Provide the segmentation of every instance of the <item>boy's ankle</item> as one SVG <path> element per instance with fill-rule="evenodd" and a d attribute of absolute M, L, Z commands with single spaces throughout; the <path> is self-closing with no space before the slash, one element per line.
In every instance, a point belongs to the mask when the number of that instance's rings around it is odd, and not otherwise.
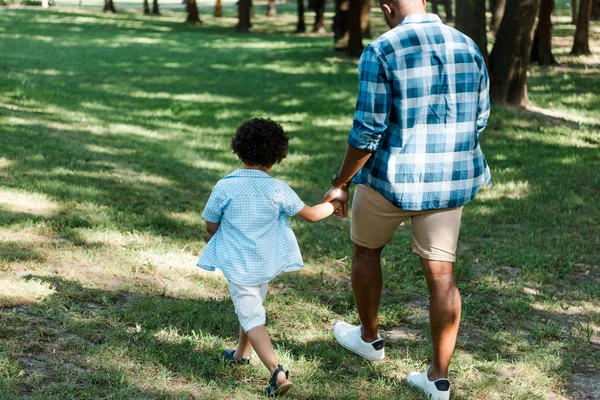
<path fill-rule="evenodd" d="M 240 354 L 238 350 L 236 350 L 233 355 L 235 359 L 248 359 L 250 354 L 244 355 L 245 354 Z"/>
<path fill-rule="evenodd" d="M 277 385 L 280 385 L 288 381 L 291 381 L 286 375 L 284 371 L 282 371 L 278 374 L 276 382 Z"/>

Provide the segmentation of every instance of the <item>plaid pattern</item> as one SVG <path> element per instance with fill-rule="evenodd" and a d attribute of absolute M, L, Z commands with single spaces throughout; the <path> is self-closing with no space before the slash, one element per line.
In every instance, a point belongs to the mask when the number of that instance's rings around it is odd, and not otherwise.
<path fill-rule="evenodd" d="M 488 73 L 482 55 L 474 42 L 462 33 L 443 24 L 436 14 L 414 14 L 406 17 L 400 24 L 377 39 L 366 48 L 359 63 L 359 89 L 355 117 L 348 141 L 350 146 L 374 153 L 353 181 L 367 185 L 376 190 L 396 206 L 405 210 L 423 210 L 459 207 L 471 200 L 482 185 L 490 182 L 489 168 L 479 145 L 478 135 L 486 128 L 490 110 Z"/>
<path fill-rule="evenodd" d="M 304 207 L 304 203 L 286 183 L 272 178 L 263 171 L 253 170 L 237 170 L 218 182 L 210 196 L 202 216 L 207 221 L 220 224 L 218 230 L 205 247 L 196 265 L 212 272 L 218 267 L 228 280 L 242 286 L 257 286 L 266 283 L 283 271 L 288 272 L 298 270 L 304 265 L 297 242 L 288 220 L 288 216 L 294 216 Z"/>

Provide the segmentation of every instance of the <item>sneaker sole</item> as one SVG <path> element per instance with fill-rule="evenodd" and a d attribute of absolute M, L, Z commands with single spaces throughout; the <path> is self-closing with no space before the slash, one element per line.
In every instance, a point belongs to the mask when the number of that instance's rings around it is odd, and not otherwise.
<path fill-rule="evenodd" d="M 334 336 L 336 340 L 341 346 L 350 351 L 370 361 L 380 361 L 384 359 L 385 358 L 385 354 L 383 352 L 383 356 L 376 358 L 358 351 L 357 350 L 342 342 L 335 332 L 334 331 Z"/>
<path fill-rule="evenodd" d="M 445 400 L 449 398 L 449 396 L 436 396 L 432 394 L 428 394 L 425 390 L 415 383 L 414 383 L 407 379 L 407 382 L 410 387 L 415 389 L 422 393 L 426 396 L 431 400 Z"/>

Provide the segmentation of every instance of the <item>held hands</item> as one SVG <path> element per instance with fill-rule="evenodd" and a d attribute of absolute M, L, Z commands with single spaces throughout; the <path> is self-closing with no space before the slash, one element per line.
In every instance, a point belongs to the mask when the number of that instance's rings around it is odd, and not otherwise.
<path fill-rule="evenodd" d="M 334 214 L 337 218 L 342 218 L 346 216 L 348 212 L 349 190 L 349 185 L 346 185 L 341 188 L 332 187 L 323 197 L 323 203 L 327 202 L 331 202 L 335 209 Z"/>

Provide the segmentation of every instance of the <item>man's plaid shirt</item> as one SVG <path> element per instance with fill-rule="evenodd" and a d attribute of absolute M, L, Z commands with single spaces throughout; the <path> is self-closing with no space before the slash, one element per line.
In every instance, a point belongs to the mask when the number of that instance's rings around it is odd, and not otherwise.
<path fill-rule="evenodd" d="M 478 136 L 486 127 L 490 111 L 488 74 L 482 54 L 472 40 L 458 31 L 443 24 L 437 15 L 430 14 L 414 14 L 406 17 L 400 24 L 377 39 L 366 48 L 359 62 L 359 90 L 354 121 L 348 142 L 349 146 L 372 152 L 372 157 L 352 181 L 370 186 L 399 208 L 406 210 L 421 210 L 451 208 L 461 206 L 471 200 L 482 185 L 490 182 L 490 171 L 479 145 Z"/>

